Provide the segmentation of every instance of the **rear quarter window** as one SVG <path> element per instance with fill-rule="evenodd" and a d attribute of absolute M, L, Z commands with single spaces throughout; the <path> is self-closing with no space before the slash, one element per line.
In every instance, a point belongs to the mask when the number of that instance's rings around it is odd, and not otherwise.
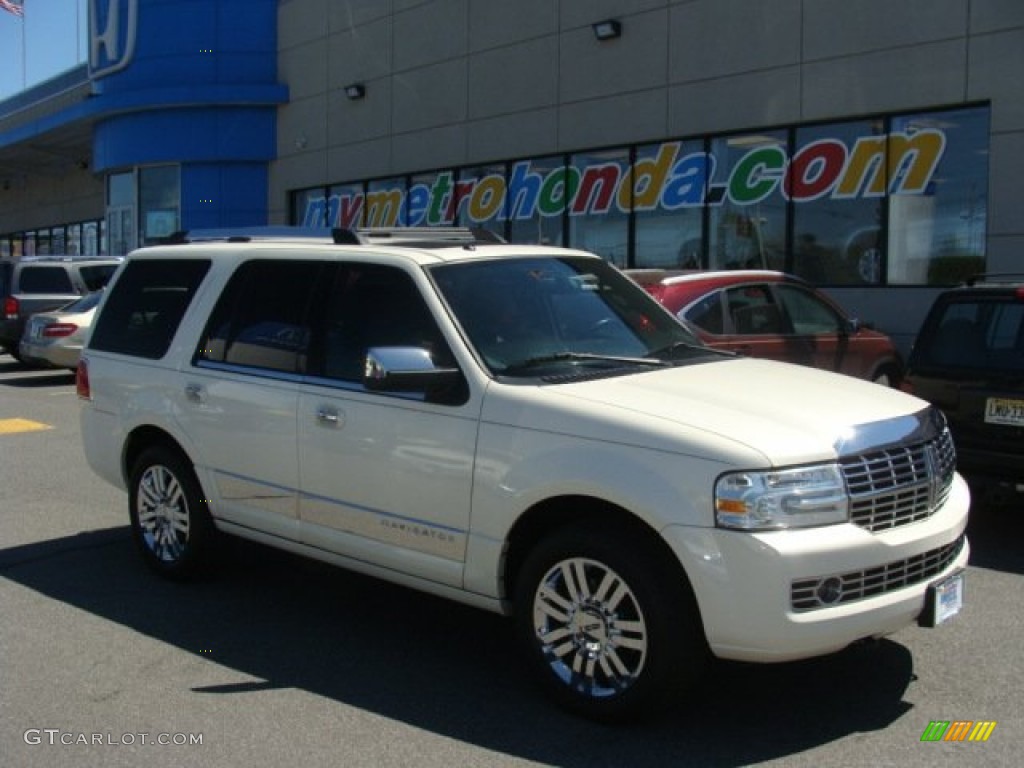
<path fill-rule="evenodd" d="M 21 271 L 19 281 L 18 292 L 26 294 L 66 294 L 75 292 L 71 279 L 66 269 L 61 266 L 24 266 Z"/>
<path fill-rule="evenodd" d="M 112 352 L 150 359 L 159 359 L 166 353 L 185 313 L 210 266 L 210 260 L 140 260 L 127 263 L 123 272 L 112 288 L 95 326 L 89 345 L 90 349 Z"/>
<path fill-rule="evenodd" d="M 96 265 L 84 266 L 80 268 L 79 273 L 82 281 L 86 287 L 87 291 L 91 292 L 96 291 L 102 288 L 108 283 L 118 266 L 117 264 L 110 264 L 106 265 Z"/>

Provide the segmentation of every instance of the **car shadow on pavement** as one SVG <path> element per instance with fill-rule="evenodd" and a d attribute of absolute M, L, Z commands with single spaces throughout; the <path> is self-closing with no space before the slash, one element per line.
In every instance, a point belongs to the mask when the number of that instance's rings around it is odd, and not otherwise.
<path fill-rule="evenodd" d="M 1024 538 L 1024 493 L 1017 499 L 998 503 L 972 503 L 967 532 L 971 547 L 970 565 L 1016 574 L 1024 574 L 1024 546 L 1020 546 Z"/>
<path fill-rule="evenodd" d="M 4 386 L 26 389 L 37 388 L 43 388 L 52 386 L 75 385 L 75 373 L 68 371 L 64 371 L 48 369 L 36 370 L 28 372 L 32 374 L 14 379 L 6 379 L 0 382 Z"/>
<path fill-rule="evenodd" d="M 698 765 L 739 766 L 784 757 L 861 732 L 883 729 L 911 709 L 904 695 L 914 676 L 912 655 L 904 646 L 885 640 L 815 660 L 774 665 L 716 662 L 709 682 L 688 707 L 652 723 L 626 727 L 603 727 L 565 714 L 550 705 L 523 675 L 524 664 L 513 642 L 511 624 L 502 617 L 253 544 L 228 539 L 219 573 L 203 582 L 176 584 L 162 580 L 144 567 L 125 526 L 0 550 L 0 575 L 31 590 L 190 653 L 207 659 L 261 681 L 219 685 L 182 679 L 181 686 L 199 696 L 226 696 L 263 689 L 300 689 L 413 726 L 519 758 L 564 766 L 605 765 Z"/>

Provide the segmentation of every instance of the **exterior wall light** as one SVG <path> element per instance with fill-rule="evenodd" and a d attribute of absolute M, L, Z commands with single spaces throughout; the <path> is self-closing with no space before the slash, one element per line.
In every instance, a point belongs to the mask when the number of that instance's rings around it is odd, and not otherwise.
<path fill-rule="evenodd" d="M 345 96 L 350 100 L 358 100 L 364 98 L 366 94 L 366 88 L 364 84 L 360 83 L 353 83 L 344 87 Z"/>
<path fill-rule="evenodd" d="M 598 40 L 602 41 L 621 37 L 622 31 L 622 25 L 620 21 L 616 19 L 609 19 L 597 22 L 592 25 L 593 33 Z"/>

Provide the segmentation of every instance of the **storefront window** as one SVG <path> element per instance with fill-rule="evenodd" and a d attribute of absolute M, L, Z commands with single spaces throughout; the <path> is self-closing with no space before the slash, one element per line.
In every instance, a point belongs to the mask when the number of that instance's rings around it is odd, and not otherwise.
<path fill-rule="evenodd" d="M 631 203 L 628 184 L 629 154 L 627 149 L 586 153 L 573 155 L 568 170 L 572 192 L 569 202 L 569 242 L 571 246 L 598 254 L 619 267 L 627 266 L 629 239 L 628 217 Z"/>
<path fill-rule="evenodd" d="M 141 245 L 157 243 L 180 229 L 180 174 L 178 165 L 149 167 L 139 169 L 139 187 L 141 238 Z"/>
<path fill-rule="evenodd" d="M 782 130 L 719 138 L 710 142 L 716 170 L 708 189 L 709 221 L 709 266 L 713 269 L 741 269 L 746 268 L 785 269 L 786 204 L 781 190 L 787 161 L 786 134 Z"/>
<path fill-rule="evenodd" d="M 293 213 L 293 221 L 297 222 L 298 226 L 317 228 L 335 226 L 329 213 L 328 201 L 323 186 L 293 192 L 291 201 Z"/>
<path fill-rule="evenodd" d="M 637 149 L 633 175 L 633 186 L 635 190 L 635 266 L 640 268 L 697 269 L 703 265 L 703 214 L 708 177 L 712 170 L 710 159 L 704 151 L 702 142 L 688 141 L 643 146 Z"/>
<path fill-rule="evenodd" d="M 404 177 L 371 181 L 367 186 L 364 206 L 365 210 L 363 219 L 366 227 L 390 227 L 401 226 L 406 223 L 406 208 L 405 204 L 406 186 L 406 181 Z"/>
<path fill-rule="evenodd" d="M 67 227 L 67 237 L 66 252 L 70 255 L 78 255 L 83 253 L 82 246 L 82 224 L 72 224 Z"/>
<path fill-rule="evenodd" d="M 884 147 L 884 124 L 879 120 L 797 128 L 794 153 L 789 165 L 785 190 L 793 206 L 793 234 L 791 271 L 813 283 L 834 285 L 879 284 L 882 274 L 882 198 L 870 190 L 872 174 L 881 170 Z"/>
<path fill-rule="evenodd" d="M 454 224 L 457 217 L 458 200 L 460 193 L 452 171 L 444 171 L 416 175 L 411 178 L 408 192 L 404 201 L 408 226 L 445 226 Z"/>
<path fill-rule="evenodd" d="M 889 191 L 888 282 L 892 284 L 916 284 L 939 285 L 955 283 L 972 274 L 984 271 L 987 210 L 989 113 L 986 107 L 892 118 L 887 150 L 890 173 Z"/>
<path fill-rule="evenodd" d="M 507 218 L 506 207 L 507 200 L 504 163 L 459 170 L 458 174 L 457 193 L 458 204 L 456 221 L 459 225 L 482 227 L 503 237 Z"/>
<path fill-rule="evenodd" d="M 321 211 L 320 218 L 313 219 L 309 226 L 323 226 L 353 229 L 363 226 L 365 210 L 365 192 L 362 183 L 335 185 L 330 187 L 328 197 L 324 200 L 322 189 L 318 188 L 308 199 L 307 211 Z"/>
<path fill-rule="evenodd" d="M 510 241 L 517 243 L 529 243 L 559 246 L 563 244 L 563 222 L 567 204 L 574 192 L 563 157 L 549 157 L 530 160 L 524 160 L 513 163 L 510 169 L 507 192 L 507 209 L 511 220 Z"/>
<path fill-rule="evenodd" d="M 99 236 L 99 226 L 97 222 L 85 222 L 82 227 L 82 247 L 81 254 L 89 256 L 94 256 L 104 252 L 100 249 Z"/>

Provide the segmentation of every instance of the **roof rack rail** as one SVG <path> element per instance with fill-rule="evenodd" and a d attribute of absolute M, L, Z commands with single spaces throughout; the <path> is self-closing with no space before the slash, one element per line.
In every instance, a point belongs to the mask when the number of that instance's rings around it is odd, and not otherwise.
<path fill-rule="evenodd" d="M 384 240 L 390 240 L 395 242 L 440 243 L 446 244 L 455 243 L 469 244 L 478 243 L 505 243 L 503 239 L 492 231 L 478 227 L 433 226 L 423 227 L 371 227 L 348 230 L 335 230 L 335 237 L 354 237 L 359 243 L 378 242 Z"/>
<path fill-rule="evenodd" d="M 305 238 L 332 241 L 334 229 L 326 228 L 272 225 L 274 226 L 257 226 L 212 228 L 188 230 L 179 230 L 159 241 L 163 244 L 180 244 L 207 241 L 247 242 L 255 240 L 274 239 L 288 239 Z"/>
<path fill-rule="evenodd" d="M 979 273 L 968 277 L 965 281 L 966 287 L 972 287 L 980 282 L 1001 283 L 1005 283 L 1016 282 L 1024 280 L 1024 273 Z"/>
<path fill-rule="evenodd" d="M 249 242 L 257 240 L 314 239 L 339 244 L 354 245 L 389 242 L 399 244 L 428 246 L 462 244 L 505 243 L 501 237 L 487 229 L 476 227 L 375 227 L 348 229 L 288 226 L 254 226 L 250 227 L 180 230 L 160 240 L 161 244 L 180 244 L 206 241 Z"/>

